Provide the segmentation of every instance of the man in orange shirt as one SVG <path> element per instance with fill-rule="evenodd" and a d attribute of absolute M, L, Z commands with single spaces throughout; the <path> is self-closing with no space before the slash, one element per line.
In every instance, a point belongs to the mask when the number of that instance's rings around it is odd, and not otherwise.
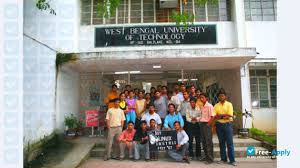
<path fill-rule="evenodd" d="M 114 102 L 113 100 L 119 97 L 119 95 L 117 91 L 117 85 L 113 84 L 112 87 L 112 89 L 108 94 L 104 101 L 104 102 L 108 107 L 108 109 L 114 107 Z"/>

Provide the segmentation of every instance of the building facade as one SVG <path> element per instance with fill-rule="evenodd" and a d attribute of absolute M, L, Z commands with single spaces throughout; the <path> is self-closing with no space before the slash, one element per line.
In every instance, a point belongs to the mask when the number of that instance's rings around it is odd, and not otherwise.
<path fill-rule="evenodd" d="M 34 0 L 25 0 L 24 5 L 24 91 L 24 126 L 25 142 L 33 141 L 49 134 L 56 129 L 62 131 L 64 127 L 64 119 L 65 115 L 72 113 L 84 120 L 84 111 L 88 109 L 97 108 L 102 105 L 102 101 L 113 82 L 122 87 L 127 84 L 147 90 L 152 86 L 167 85 L 171 87 L 174 83 L 183 82 L 195 85 L 204 91 L 210 93 L 211 101 L 216 102 L 216 89 L 223 87 L 228 93 L 229 99 L 233 103 L 235 111 L 252 111 L 254 117 L 244 122 L 246 127 L 253 127 L 270 132 L 276 132 L 276 98 L 277 18 L 277 0 L 219 0 L 218 4 L 209 3 L 203 6 L 197 5 L 194 0 L 182 1 L 172 1 L 178 6 L 171 8 L 165 8 L 161 0 L 122 0 L 120 5 L 114 14 L 109 19 L 101 17 L 97 13 L 98 4 L 103 0 L 67 0 L 63 1 L 55 0 L 51 1 L 51 6 L 56 10 L 56 16 L 36 10 Z M 177 27 L 172 19 L 172 11 L 182 12 L 187 11 L 194 15 L 194 24 L 186 27 Z M 79 57 L 77 61 L 65 64 L 57 73 L 55 65 L 56 53 L 74 53 Z"/>

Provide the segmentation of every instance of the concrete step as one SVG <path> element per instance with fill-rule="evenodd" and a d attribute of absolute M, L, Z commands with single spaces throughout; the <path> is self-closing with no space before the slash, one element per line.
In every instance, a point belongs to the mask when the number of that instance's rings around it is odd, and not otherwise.
<path fill-rule="evenodd" d="M 101 147 L 95 147 L 95 148 L 91 150 L 90 155 L 92 157 L 104 157 L 105 152 L 105 148 Z M 247 147 L 235 147 L 235 157 L 238 158 L 243 158 L 247 157 L 246 151 L 247 149 Z M 216 158 L 220 158 L 220 151 L 219 147 L 214 147 L 214 157 Z M 168 157 L 166 151 L 159 151 L 159 158 L 161 158 Z M 261 147 L 256 147 L 256 150 L 266 150 L 265 148 Z M 203 150 L 202 153 L 203 154 L 204 154 Z M 128 156 L 127 153 L 126 156 Z"/>
<path fill-rule="evenodd" d="M 237 135 L 233 136 L 233 140 L 235 148 L 236 147 L 246 147 L 250 146 L 257 147 L 261 147 L 262 145 L 262 143 L 261 142 L 251 138 L 244 139 L 240 138 L 239 139 Z M 101 137 L 101 141 L 97 142 L 96 145 L 97 146 L 102 147 L 106 145 L 106 137 Z M 219 147 L 219 143 L 218 139 L 216 135 L 214 135 L 213 138 L 213 143 L 214 147 Z M 195 144 L 195 139 L 194 142 Z"/>
<path fill-rule="evenodd" d="M 250 146 L 257 147 L 262 147 L 262 143 L 259 141 L 252 139 L 234 139 L 234 147 L 246 147 Z M 219 149 L 219 143 L 217 139 L 214 139 L 213 141 L 213 145 L 214 147 L 218 147 Z M 104 147 L 106 143 L 107 142 L 103 142 L 102 143 L 98 143 L 97 142 L 96 147 Z M 193 145 L 195 149 L 195 140 L 193 144 Z"/>

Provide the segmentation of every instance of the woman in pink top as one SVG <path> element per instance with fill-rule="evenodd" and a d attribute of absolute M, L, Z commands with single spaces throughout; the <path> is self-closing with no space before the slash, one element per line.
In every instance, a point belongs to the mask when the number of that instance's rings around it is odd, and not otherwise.
<path fill-rule="evenodd" d="M 127 106 L 128 104 L 128 111 L 126 115 L 126 123 L 128 126 L 129 121 L 132 121 L 134 125 L 136 121 L 136 99 L 134 99 L 134 93 L 131 89 L 131 91 L 129 91 L 129 97 L 130 98 L 126 99 Z"/>

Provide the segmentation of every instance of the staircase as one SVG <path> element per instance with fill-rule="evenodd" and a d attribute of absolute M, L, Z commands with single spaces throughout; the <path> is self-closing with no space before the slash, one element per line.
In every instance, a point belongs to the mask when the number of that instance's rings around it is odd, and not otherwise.
<path fill-rule="evenodd" d="M 265 150 L 267 149 L 263 148 L 261 142 L 250 138 L 248 139 L 241 139 L 236 137 L 238 136 L 234 136 L 234 140 L 233 138 L 234 143 L 235 157 L 238 158 L 245 158 L 247 157 L 247 153 L 246 153 L 248 145 L 256 148 L 256 150 Z M 92 157 L 99 158 L 99 157 L 103 158 L 105 154 L 105 143 L 101 142 L 103 143 L 97 143 L 94 148 L 90 151 L 90 157 Z M 216 158 L 220 158 L 220 152 L 219 143 L 216 135 L 213 137 L 214 151 L 214 157 Z M 159 158 L 163 158 L 168 156 L 167 155 L 166 151 L 160 151 L 159 154 Z M 194 145 L 194 150 L 195 148 L 195 143 Z M 202 150 L 202 154 L 204 153 Z"/>

